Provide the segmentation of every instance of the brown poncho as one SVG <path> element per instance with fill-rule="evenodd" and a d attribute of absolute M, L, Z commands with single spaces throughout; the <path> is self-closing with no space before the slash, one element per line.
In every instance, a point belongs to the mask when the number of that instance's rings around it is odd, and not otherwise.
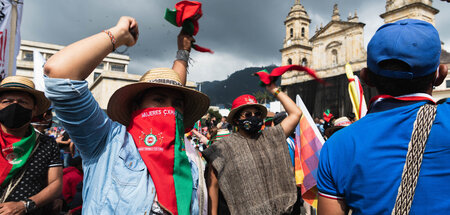
<path fill-rule="evenodd" d="M 294 178 L 294 171 L 291 162 L 285 135 L 282 129 L 281 125 L 264 130 L 257 138 L 253 139 L 246 138 L 238 133 L 235 133 L 218 141 L 209 147 L 203 154 L 217 172 L 219 187 L 225 198 L 231 214 L 253 214 L 257 215 L 264 214 L 280 214 L 289 213 L 292 209 L 297 197 L 297 191 Z"/>

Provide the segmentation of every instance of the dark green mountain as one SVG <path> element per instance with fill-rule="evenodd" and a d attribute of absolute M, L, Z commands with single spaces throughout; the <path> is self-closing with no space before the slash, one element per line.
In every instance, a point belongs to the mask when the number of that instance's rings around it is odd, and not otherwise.
<path fill-rule="evenodd" d="M 266 69 L 270 72 L 277 66 L 275 65 L 271 65 L 266 67 L 252 67 L 237 71 L 230 75 L 226 80 L 209 82 L 201 82 L 201 91 L 209 96 L 211 101 L 211 105 L 220 107 L 231 108 L 232 101 L 237 97 L 244 94 L 250 94 L 255 95 L 259 91 L 266 92 L 265 88 L 259 86 L 259 78 L 251 74 Z M 280 83 L 280 79 L 277 82 L 278 86 Z"/>

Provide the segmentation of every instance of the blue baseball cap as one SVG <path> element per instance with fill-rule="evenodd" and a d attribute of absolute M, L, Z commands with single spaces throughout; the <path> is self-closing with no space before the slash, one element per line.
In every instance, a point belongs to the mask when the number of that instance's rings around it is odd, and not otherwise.
<path fill-rule="evenodd" d="M 368 44 L 367 65 L 372 72 L 381 76 L 398 79 L 411 79 L 428 75 L 436 71 L 440 63 L 441 45 L 441 41 L 437 31 L 432 24 L 424 21 L 413 19 L 406 19 L 391 23 L 385 24 L 379 28 Z M 406 63 L 411 67 L 410 71 L 400 71 L 384 70 L 379 67 L 379 63 L 385 60 L 393 60 L 391 59 L 399 60 Z"/>

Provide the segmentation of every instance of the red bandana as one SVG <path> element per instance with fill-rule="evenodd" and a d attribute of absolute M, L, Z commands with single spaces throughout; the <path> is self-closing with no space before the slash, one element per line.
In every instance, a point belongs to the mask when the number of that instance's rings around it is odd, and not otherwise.
<path fill-rule="evenodd" d="M 158 201 L 163 208 L 173 214 L 190 214 L 190 205 L 193 186 L 189 160 L 186 154 L 183 140 L 184 134 L 182 115 L 176 112 L 174 108 L 149 108 L 136 111 L 132 114 L 132 120 L 127 130 L 131 134 L 143 160 L 147 167 L 154 183 L 157 193 Z"/>
<path fill-rule="evenodd" d="M 0 159 L 0 185 L 4 185 L 8 183 L 20 170 L 25 164 L 31 154 L 36 142 L 36 134 L 33 128 L 30 125 L 31 134 L 27 137 L 22 138 L 11 135 L 6 133 L 0 128 L 0 144 L 1 148 Z"/>

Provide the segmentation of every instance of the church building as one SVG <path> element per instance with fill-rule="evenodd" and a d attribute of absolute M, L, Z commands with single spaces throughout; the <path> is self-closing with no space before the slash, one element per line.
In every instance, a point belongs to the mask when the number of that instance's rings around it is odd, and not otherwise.
<path fill-rule="evenodd" d="M 326 80 L 330 85 L 324 86 L 317 83 L 309 76 L 304 73 L 296 71 L 289 71 L 282 76 L 281 83 L 283 89 L 292 98 L 299 94 L 312 115 L 321 117 L 322 112 L 329 108 L 334 115 L 341 116 L 347 116 L 351 113 L 352 109 L 347 87 L 348 83 L 344 67 L 346 63 L 350 63 L 357 75 L 366 65 L 367 54 L 364 45 L 364 23 L 360 22 L 356 10 L 345 18 L 341 16 L 337 3 L 332 9 L 331 19 L 327 25 L 314 28 L 314 33 L 310 34 L 311 26 L 311 20 L 306 10 L 299 0 L 296 0 L 287 16 L 285 22 L 286 34 L 281 52 L 283 66 L 292 64 L 303 65 L 313 69 L 317 72 L 318 76 Z M 435 15 L 440 11 L 432 7 L 432 0 L 386 0 L 386 12 L 380 15 L 386 24 L 408 18 L 420 19 L 435 24 Z M 366 101 L 376 94 L 375 90 L 363 85 Z"/>

